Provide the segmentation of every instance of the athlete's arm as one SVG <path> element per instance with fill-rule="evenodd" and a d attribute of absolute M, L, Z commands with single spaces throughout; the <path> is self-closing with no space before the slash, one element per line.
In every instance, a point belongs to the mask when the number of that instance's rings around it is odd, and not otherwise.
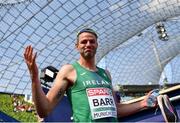
<path fill-rule="evenodd" d="M 34 100 L 36 105 L 36 109 L 38 113 L 41 118 L 46 117 L 53 109 L 56 105 L 62 98 L 64 95 L 65 91 L 66 91 L 71 80 L 69 80 L 68 76 L 73 70 L 73 69 L 71 65 L 66 65 L 61 68 L 61 69 L 58 73 L 54 83 L 52 87 L 47 94 L 48 95 L 45 95 L 40 86 L 41 85 L 34 84 L 33 92 L 34 94 Z"/>
<path fill-rule="evenodd" d="M 37 53 L 33 54 L 33 49 L 31 45 L 30 45 L 26 47 L 24 53 L 24 58 L 28 68 L 30 75 L 32 83 L 32 97 L 36 108 L 39 114 L 39 110 L 41 110 L 38 105 L 40 105 L 45 106 L 47 103 L 48 102 L 44 93 L 41 87 L 40 81 L 39 78 L 38 68 L 36 63 L 36 59 Z"/>
<path fill-rule="evenodd" d="M 140 111 L 149 107 L 148 106 L 147 100 L 149 97 L 151 93 L 150 91 L 143 100 L 133 103 L 127 104 L 117 103 L 117 107 L 118 117 L 122 117 L 130 115 Z M 156 106 L 155 104 L 154 107 Z"/>
<path fill-rule="evenodd" d="M 58 73 L 56 78 L 54 84 L 47 94 L 48 104 L 48 109 L 46 109 L 47 114 L 46 115 L 53 110 L 53 109 L 56 105 L 62 98 L 63 97 L 65 92 L 68 88 L 69 86 L 73 84 L 75 76 L 75 71 L 73 67 L 71 66 L 73 65 L 64 65 Z"/>
<path fill-rule="evenodd" d="M 118 117 L 121 117 L 130 115 L 135 113 L 148 107 L 147 100 L 149 97 L 151 93 L 150 91 L 148 94 L 144 99 L 144 100 L 134 103 L 128 104 L 122 104 L 118 102 L 117 101 L 114 90 L 113 92 L 114 98 L 116 102 L 115 101 L 117 108 L 117 113 Z M 106 70 L 106 72 L 109 78 L 111 79 L 111 76 L 108 70 Z"/>
<path fill-rule="evenodd" d="M 59 71 L 53 86 L 49 91 L 47 95 L 47 97 L 45 94 L 42 89 L 38 74 L 38 69 L 36 63 L 36 54 L 37 53 L 33 54 L 33 49 L 31 46 L 27 46 L 25 50 L 24 55 L 25 61 L 27 65 L 31 76 L 32 84 L 32 95 L 35 106 L 39 116 L 42 118 L 48 115 L 48 113 L 52 111 L 52 110 L 58 102 L 63 96 L 67 88 L 69 83 L 73 81 L 73 77 L 75 76 L 73 67 L 71 65 L 67 65 L 63 66 L 61 70 Z"/>
<path fill-rule="evenodd" d="M 130 104 L 125 104 L 117 103 L 117 109 L 118 117 L 122 117 L 130 115 L 135 113 L 141 110 L 146 107 L 145 103 L 144 103 L 140 101 L 141 102 L 138 102 Z"/>

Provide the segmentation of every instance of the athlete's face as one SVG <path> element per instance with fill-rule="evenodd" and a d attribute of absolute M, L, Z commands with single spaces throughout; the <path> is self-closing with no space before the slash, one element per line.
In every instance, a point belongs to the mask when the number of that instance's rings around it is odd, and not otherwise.
<path fill-rule="evenodd" d="M 80 34 L 77 42 L 76 47 L 80 53 L 83 58 L 88 59 L 93 58 L 95 56 L 97 47 L 98 47 L 97 38 L 91 33 L 85 32 Z"/>

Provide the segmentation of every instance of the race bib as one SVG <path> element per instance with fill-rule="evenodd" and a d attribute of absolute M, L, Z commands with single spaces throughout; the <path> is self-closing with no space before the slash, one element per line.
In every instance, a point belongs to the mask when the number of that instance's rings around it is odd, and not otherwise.
<path fill-rule="evenodd" d="M 93 119 L 97 119 L 109 117 L 117 117 L 117 111 L 115 102 L 113 97 L 112 90 L 108 88 L 90 88 L 86 90 L 89 103 L 91 111 L 91 114 Z"/>

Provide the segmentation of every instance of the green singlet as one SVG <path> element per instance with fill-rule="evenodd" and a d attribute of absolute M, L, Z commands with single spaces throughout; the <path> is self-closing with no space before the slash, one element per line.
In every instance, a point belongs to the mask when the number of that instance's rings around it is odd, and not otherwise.
<path fill-rule="evenodd" d="M 100 69 L 102 68 L 97 67 L 98 71 L 94 72 L 90 71 L 83 67 L 77 62 L 76 62 L 72 64 L 77 73 L 77 77 L 74 85 L 67 90 L 67 95 L 71 105 L 73 114 L 73 121 L 76 122 L 116 122 L 117 120 L 117 113 L 115 104 L 114 100 L 112 96 L 112 88 L 111 81 L 105 71 L 106 70 Z"/>

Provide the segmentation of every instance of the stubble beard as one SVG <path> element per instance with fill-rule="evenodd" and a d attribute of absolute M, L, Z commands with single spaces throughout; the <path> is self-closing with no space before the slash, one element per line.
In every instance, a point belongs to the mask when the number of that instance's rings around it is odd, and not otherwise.
<path fill-rule="evenodd" d="M 82 57 L 85 59 L 90 59 L 95 57 L 96 51 L 95 49 L 93 52 L 85 52 L 81 53 Z"/>

